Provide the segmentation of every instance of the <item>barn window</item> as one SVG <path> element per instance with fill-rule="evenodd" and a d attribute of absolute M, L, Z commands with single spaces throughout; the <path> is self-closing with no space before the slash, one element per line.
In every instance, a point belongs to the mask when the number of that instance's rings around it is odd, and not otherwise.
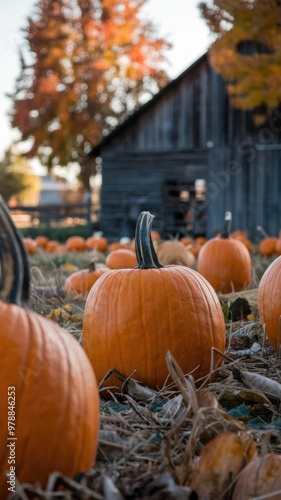
<path fill-rule="evenodd" d="M 205 205 L 206 193 L 206 184 L 204 180 L 200 179 L 193 181 L 188 181 L 184 179 L 170 179 L 165 181 L 164 186 L 164 210 L 166 237 L 172 236 L 179 236 L 194 235 L 196 236 L 205 234 L 206 229 L 203 225 L 207 222 L 205 216 L 202 212 Z"/>

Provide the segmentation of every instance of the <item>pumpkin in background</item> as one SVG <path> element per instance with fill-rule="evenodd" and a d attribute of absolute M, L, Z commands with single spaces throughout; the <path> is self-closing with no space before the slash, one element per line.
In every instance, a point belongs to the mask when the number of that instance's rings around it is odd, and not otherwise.
<path fill-rule="evenodd" d="M 264 237 L 260 242 L 258 246 L 258 251 L 259 255 L 267 257 L 269 257 L 275 254 L 276 253 L 276 249 L 277 237 L 268 236 L 268 235 L 265 230 L 261 226 L 257 226 L 257 229 Z"/>
<path fill-rule="evenodd" d="M 241 230 L 236 230 L 238 231 L 233 232 L 230 234 L 230 238 L 233 238 L 238 240 L 245 244 L 246 247 L 251 254 L 253 250 L 251 243 L 248 239 L 246 232 Z"/>
<path fill-rule="evenodd" d="M 65 294 L 72 296 L 80 295 L 86 297 L 94 283 L 102 276 L 104 272 L 108 271 L 108 268 L 104 266 L 100 267 L 96 267 L 95 262 L 91 262 L 88 268 L 86 269 L 79 270 L 69 275 L 65 282 L 64 286 L 64 290 Z"/>
<path fill-rule="evenodd" d="M 188 249 L 190 253 L 191 252 L 194 256 L 196 260 L 197 259 L 200 251 L 203 245 L 196 243 L 192 244 Z"/>
<path fill-rule="evenodd" d="M 182 243 L 186 246 L 189 246 L 193 244 L 194 242 L 194 240 L 190 237 L 184 237 L 180 239 L 181 243 Z"/>
<path fill-rule="evenodd" d="M 175 240 L 169 240 L 161 243 L 157 250 L 158 257 L 160 261 L 163 265 L 172 265 L 170 264 L 180 265 L 188 267 L 193 267 L 195 264 L 195 258 L 193 254 L 189 250 L 181 241 Z"/>
<path fill-rule="evenodd" d="M 87 250 L 86 244 L 86 240 L 83 237 L 79 236 L 72 236 L 67 239 L 65 244 L 67 252 L 68 251 L 75 251 L 80 252 L 78 251 L 83 251 Z"/>
<path fill-rule="evenodd" d="M 23 242 L 27 251 L 28 254 L 35 254 L 37 251 L 37 245 L 36 241 L 31 238 L 27 237 L 25 237 L 24 239 L 23 237 Z"/>
<path fill-rule="evenodd" d="M 264 273 L 260 281 L 258 288 L 258 309 L 261 322 L 266 325 L 266 333 L 269 340 L 273 347 L 277 350 L 281 342 L 281 322 L 280 318 L 281 312 L 281 256 L 275 259 L 269 266 Z"/>
<path fill-rule="evenodd" d="M 138 268 L 117 270 L 104 274 L 93 286 L 86 301 L 83 324 L 83 345 L 94 367 L 97 378 L 100 382 L 110 369 L 114 368 L 127 377 L 134 373 L 134 378 L 155 389 L 163 386 L 168 375 L 165 359 L 167 351 L 171 352 L 185 373 L 191 372 L 196 380 L 209 374 L 213 346 L 223 352 L 225 345 L 225 322 L 218 298 L 211 286 L 200 274 L 189 268 L 181 266 L 164 266 L 159 263 L 150 234 L 150 227 L 154 217 L 148 212 L 142 212 L 138 220 L 136 230 L 136 251 L 138 262 Z M 221 361 L 221 356 L 214 352 L 214 363 Z M 108 383 L 119 384 L 110 377 Z"/>
<path fill-rule="evenodd" d="M 262 239 L 258 246 L 258 252 L 260 256 L 270 257 L 276 253 L 276 248 L 277 238 L 275 237 L 269 237 Z"/>
<path fill-rule="evenodd" d="M 260 456 L 249 462 L 239 475 L 231 499 L 234 500 L 247 500 L 257 498 L 267 498 L 271 500 L 280 500 L 281 496 L 281 455 L 272 453 L 268 453 L 263 456 Z"/>
<path fill-rule="evenodd" d="M 47 243 L 45 250 L 50 253 L 52 253 L 56 251 L 60 244 L 59 243 L 57 240 L 49 240 Z"/>
<path fill-rule="evenodd" d="M 229 233 L 231 221 L 231 213 L 226 211 L 225 220 L 225 224 L 221 236 L 215 237 L 207 241 L 203 246 L 199 253 L 198 260 L 198 272 L 204 276 L 218 293 L 229 293 L 233 291 L 238 291 L 246 289 L 251 284 L 252 268 L 251 259 L 248 251 L 245 245 L 240 241 L 229 237 Z"/>
<path fill-rule="evenodd" d="M 195 240 L 195 242 L 199 245 L 203 246 L 207 241 L 207 239 L 208 238 L 204 237 L 200 236 L 202 237 L 197 237 Z"/>
<path fill-rule="evenodd" d="M 110 252 L 114 250 L 121 249 L 123 249 L 127 247 L 123 244 L 119 242 L 121 241 L 115 241 L 111 243 L 108 246 L 108 251 Z"/>
<path fill-rule="evenodd" d="M 46 236 L 40 235 L 42 236 L 37 236 L 35 239 L 36 242 L 38 247 L 45 249 L 46 249 L 49 239 Z"/>
<path fill-rule="evenodd" d="M 108 245 L 107 239 L 105 237 L 101 236 L 91 236 L 86 239 L 86 247 L 88 250 L 92 250 L 95 249 L 99 252 L 103 253 L 106 252 Z"/>
<path fill-rule="evenodd" d="M 39 483 L 45 488 L 50 473 L 57 471 L 70 477 L 93 466 L 96 454 L 99 423 L 99 399 L 96 381 L 93 369 L 83 349 L 73 337 L 53 322 L 26 308 L 26 302 L 28 298 L 29 276 L 28 263 L 23 243 L 1 198 L 0 204 L 0 263 L 1 267 L 0 314 L 0 354 L 1 358 L 0 373 L 1 382 L 5 389 L 0 392 L 0 439 L 2 444 L 0 454 L 0 498 L 7 499 L 9 483 L 4 473 L 11 469 L 8 461 L 11 449 L 7 445 L 15 442 L 16 477 L 22 483 Z M 14 442 L 8 437 L 17 438 Z"/>
<path fill-rule="evenodd" d="M 118 269 L 133 268 L 137 266 L 137 261 L 135 252 L 129 249 L 123 248 L 118 248 L 120 249 L 112 250 L 107 256 L 105 262 L 106 266 L 111 269 Z"/>
<path fill-rule="evenodd" d="M 161 239 L 160 233 L 154 230 L 152 230 L 151 233 L 151 237 L 154 242 L 157 242 L 155 241 L 159 242 Z"/>

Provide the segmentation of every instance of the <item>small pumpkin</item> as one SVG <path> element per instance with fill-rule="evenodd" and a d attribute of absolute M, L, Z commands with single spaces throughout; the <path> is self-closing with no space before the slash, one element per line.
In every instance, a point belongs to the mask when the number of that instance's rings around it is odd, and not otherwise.
<path fill-rule="evenodd" d="M 45 250 L 50 253 L 52 253 L 56 251 L 60 244 L 59 243 L 57 240 L 49 240 L 47 243 Z"/>
<path fill-rule="evenodd" d="M 221 235 L 210 239 L 202 247 L 198 256 L 198 270 L 209 282 L 214 288 L 216 292 L 227 293 L 246 289 L 251 284 L 252 270 L 251 258 L 248 251 L 244 244 L 240 241 L 230 237 L 231 212 L 226 212 L 225 217 L 225 224 Z"/>
<path fill-rule="evenodd" d="M 24 239 L 23 237 L 23 242 L 27 251 L 28 254 L 35 254 L 37 251 L 37 242 L 31 238 L 29 237 L 25 237 Z"/>
<path fill-rule="evenodd" d="M 87 269 L 78 270 L 69 275 L 66 280 L 64 286 L 64 291 L 66 295 L 75 296 L 80 295 L 86 297 L 94 283 L 102 276 L 104 272 L 108 271 L 108 268 L 104 266 L 98 268 L 93 260 L 89 265 Z"/>
<path fill-rule="evenodd" d="M 156 389 L 163 386 L 168 375 L 165 359 L 167 351 L 171 352 L 186 374 L 191 372 L 196 380 L 209 374 L 213 346 L 223 352 L 225 345 L 225 322 L 218 298 L 210 284 L 197 272 L 187 267 L 175 265 L 164 267 L 159 261 L 150 234 L 150 228 L 154 217 L 148 212 L 142 212 L 137 222 L 135 242 L 138 265 L 136 269 L 121 269 L 106 273 L 93 285 L 85 304 L 83 327 L 83 345 L 94 367 L 97 378 L 100 382 L 110 369 L 114 368 L 128 377 L 136 370 L 134 377 L 150 387 Z M 218 363 L 221 358 L 215 351 L 214 364 Z"/>
<path fill-rule="evenodd" d="M 260 456 L 249 462 L 239 475 L 232 496 L 232 500 L 247 500 L 257 498 L 267 498 L 273 500 L 280 500 L 281 496 L 281 457 L 279 454 L 271 453 L 267 453 L 266 455 Z"/>
<path fill-rule="evenodd" d="M 116 269 L 133 268 L 137 266 L 136 252 L 126 248 L 118 248 L 120 249 L 112 250 L 107 256 L 105 262 L 106 266 L 111 269 Z"/>
<path fill-rule="evenodd" d="M 15 454 L 17 479 L 22 483 L 39 483 L 45 489 L 50 473 L 57 471 L 70 477 L 79 472 L 91 468 L 95 460 L 99 423 L 99 401 L 97 385 L 93 369 L 81 346 L 71 335 L 53 322 L 26 308 L 28 296 L 29 278 L 28 262 L 24 246 L 19 234 L 2 199 L 0 197 L 0 264 L 1 268 L 0 311 L 0 374 L 1 382 L 5 388 L 0 394 L 0 441 L 3 445 L 0 456 L 0 498 L 7 498 L 9 485 L 5 472 L 11 470 L 8 461 L 12 449 Z"/>
<path fill-rule="evenodd" d="M 108 242 L 106 238 L 102 236 L 91 236 L 86 239 L 86 246 L 88 250 L 92 250 L 95 249 L 99 252 L 103 253 L 106 252 L 108 246 Z"/>
<path fill-rule="evenodd" d="M 277 350 L 281 343 L 281 322 L 280 318 L 281 314 L 281 256 L 279 256 L 271 263 L 264 273 L 260 281 L 258 288 L 258 308 L 259 314 L 262 324 L 265 324 L 266 328 L 266 334 L 273 347 Z"/>
<path fill-rule="evenodd" d="M 35 239 L 36 242 L 38 247 L 45 249 L 46 249 L 47 244 L 49 240 L 46 236 L 42 235 L 38 236 Z"/>
<path fill-rule="evenodd" d="M 273 237 L 268 235 L 262 226 L 257 226 L 258 231 L 260 231 L 263 236 L 263 238 L 260 242 L 258 246 L 258 252 L 260 256 L 269 257 L 275 254 L 276 253 L 276 249 L 277 237 Z"/>
<path fill-rule="evenodd" d="M 181 241 L 175 240 L 168 240 L 161 243 L 157 249 L 158 258 L 163 265 L 167 265 L 174 264 L 181 265 L 189 267 L 193 267 L 195 264 L 195 258 L 193 254 L 189 250 Z"/>
<path fill-rule="evenodd" d="M 68 251 L 78 251 L 76 252 L 84 251 L 87 249 L 86 242 L 85 238 L 84 238 L 80 236 L 72 236 L 67 239 L 65 244 L 67 252 Z"/>

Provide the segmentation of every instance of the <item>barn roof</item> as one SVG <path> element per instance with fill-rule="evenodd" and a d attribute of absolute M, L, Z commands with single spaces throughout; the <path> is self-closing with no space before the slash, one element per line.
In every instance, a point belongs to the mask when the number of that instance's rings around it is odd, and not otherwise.
<path fill-rule="evenodd" d="M 176 78 L 172 80 L 156 94 L 148 101 L 131 114 L 128 118 L 114 129 L 106 136 L 91 149 L 89 156 L 97 156 L 100 154 L 100 150 L 107 144 L 117 135 L 126 128 L 141 114 L 146 110 L 153 106 L 156 101 L 165 94 L 178 84 L 186 75 L 204 60 L 207 58 L 208 51 L 196 60 L 183 72 Z"/>

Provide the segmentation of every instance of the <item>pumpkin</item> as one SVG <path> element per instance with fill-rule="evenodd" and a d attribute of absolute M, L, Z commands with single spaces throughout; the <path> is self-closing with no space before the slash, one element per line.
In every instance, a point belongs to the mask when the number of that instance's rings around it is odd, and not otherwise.
<path fill-rule="evenodd" d="M 195 264 L 195 258 L 193 254 L 185 246 L 181 241 L 175 240 L 170 240 L 162 242 L 159 246 L 157 250 L 158 257 L 160 261 L 163 265 L 167 265 L 174 264 L 181 265 L 189 267 L 193 267 Z"/>
<path fill-rule="evenodd" d="M 59 246 L 60 245 L 58 241 L 54 240 L 49 240 L 47 243 L 45 250 L 50 253 L 52 253 L 56 251 Z"/>
<path fill-rule="evenodd" d="M 203 246 L 197 243 L 195 243 L 193 244 L 188 248 L 189 252 L 190 252 L 194 255 L 195 259 L 197 259 L 200 251 L 202 247 Z"/>
<path fill-rule="evenodd" d="M 106 266 L 111 269 L 116 269 L 133 268 L 137 266 L 137 261 L 135 252 L 129 249 L 123 248 L 118 248 L 120 249 L 112 250 L 107 256 L 105 262 Z"/>
<path fill-rule="evenodd" d="M 2 198 L 0 204 L 0 262 L 1 266 L 0 315 L 0 376 L 3 387 L 0 396 L 0 437 L 2 445 L 0 456 L 1 477 L 0 482 L 0 498 L 7 498 L 9 492 L 8 488 L 14 486 L 14 470 L 19 481 L 34 484 L 38 482 L 45 488 L 50 473 L 57 471 L 70 477 L 79 472 L 91 468 L 95 460 L 99 422 L 99 399 L 96 381 L 93 369 L 83 349 L 73 337 L 53 322 L 26 308 L 26 302 L 28 298 L 29 274 L 27 259 L 23 243 L 15 227 Z M 11 461 L 15 457 L 15 470 L 14 465 Z M 5 471 L 11 475 L 5 476 Z"/>
<path fill-rule="evenodd" d="M 242 235 L 238 235 L 238 234 L 234 236 L 230 235 L 230 237 L 240 241 L 244 244 L 250 253 L 252 253 L 253 249 L 251 244 L 247 237 L 246 237 Z"/>
<path fill-rule="evenodd" d="M 97 237 L 93 236 L 91 236 L 86 239 L 86 247 L 88 250 L 97 249 L 97 251 L 101 252 L 102 253 L 106 251 L 108 246 L 108 243 L 106 238 L 101 236 Z"/>
<path fill-rule="evenodd" d="M 83 237 L 79 236 L 72 236 L 67 239 L 65 244 L 67 252 L 68 251 L 84 251 L 87 249 L 86 245 L 86 241 Z"/>
<path fill-rule="evenodd" d="M 281 455 L 272 453 L 268 453 L 263 456 L 260 456 L 249 462 L 247 466 L 240 473 L 233 492 L 232 500 L 245 500 L 257 498 L 267 498 L 271 500 L 280 500 L 281 496 Z"/>
<path fill-rule="evenodd" d="M 161 238 L 160 233 L 154 230 L 152 230 L 151 233 L 151 237 L 153 241 L 155 241 L 159 242 Z"/>
<path fill-rule="evenodd" d="M 196 241 L 197 244 L 202 246 L 207 242 L 207 238 L 203 237 L 197 237 L 195 241 Z"/>
<path fill-rule="evenodd" d="M 23 237 L 23 242 L 28 253 L 29 254 L 35 254 L 37 251 L 37 245 L 36 241 L 31 238 L 27 237 L 25 237 L 24 239 Z"/>
<path fill-rule="evenodd" d="M 225 224 L 221 235 L 210 239 L 202 247 L 198 256 L 198 272 L 204 276 L 214 288 L 216 292 L 227 293 L 246 289 L 251 283 L 252 268 L 251 259 L 248 251 L 244 244 L 240 241 L 229 237 L 229 233 L 231 221 L 231 213 L 226 211 L 225 218 Z"/>
<path fill-rule="evenodd" d="M 123 249 L 127 247 L 123 244 L 119 242 L 121 241 L 115 241 L 111 243 L 108 246 L 108 251 L 110 252 L 114 250 L 121 249 Z"/>
<path fill-rule="evenodd" d="M 266 334 L 273 347 L 277 350 L 281 343 L 281 323 L 280 319 L 281 313 L 281 256 L 275 259 L 269 266 L 264 273 L 260 281 L 258 288 L 258 308 L 259 314 L 262 324 L 265 324 L 266 328 Z"/>
<path fill-rule="evenodd" d="M 225 345 L 225 322 L 218 298 L 211 286 L 200 274 L 189 268 L 177 265 L 164 267 L 159 261 L 150 234 L 150 228 L 154 216 L 147 212 L 142 212 L 137 222 L 135 239 L 138 265 L 136 269 L 122 269 L 106 273 L 93 285 L 85 304 L 83 327 L 83 345 L 94 367 L 97 378 L 100 382 L 110 369 L 114 368 L 128 377 L 136 370 L 134 377 L 150 387 L 156 389 L 163 386 L 168 374 L 165 358 L 167 351 L 171 352 L 185 373 L 191 373 L 197 380 L 208 375 L 210 370 L 213 346 L 223 352 Z M 214 352 L 214 364 L 219 363 L 221 356 Z"/>
<path fill-rule="evenodd" d="M 189 246 L 193 244 L 194 242 L 194 240 L 190 237 L 184 237 L 180 239 L 181 243 L 182 243 L 186 246 Z"/>
<path fill-rule="evenodd" d="M 69 275 L 65 282 L 64 286 L 64 290 L 65 294 L 72 296 L 80 295 L 86 297 L 94 283 L 101 277 L 104 272 L 109 271 L 105 266 L 97 268 L 97 267 L 94 261 L 92 261 L 87 269 L 78 270 Z"/>
<path fill-rule="evenodd" d="M 49 240 L 46 236 L 40 235 L 41 236 L 37 236 L 35 239 L 36 242 L 38 247 L 45 249 L 46 249 L 47 244 Z"/>
<path fill-rule="evenodd" d="M 265 230 L 261 226 L 257 226 L 257 230 L 261 232 L 261 233 L 264 237 L 260 242 L 258 246 L 258 251 L 259 255 L 267 257 L 269 257 L 275 254 L 276 253 L 276 249 L 277 237 L 273 237 L 268 235 Z"/>

